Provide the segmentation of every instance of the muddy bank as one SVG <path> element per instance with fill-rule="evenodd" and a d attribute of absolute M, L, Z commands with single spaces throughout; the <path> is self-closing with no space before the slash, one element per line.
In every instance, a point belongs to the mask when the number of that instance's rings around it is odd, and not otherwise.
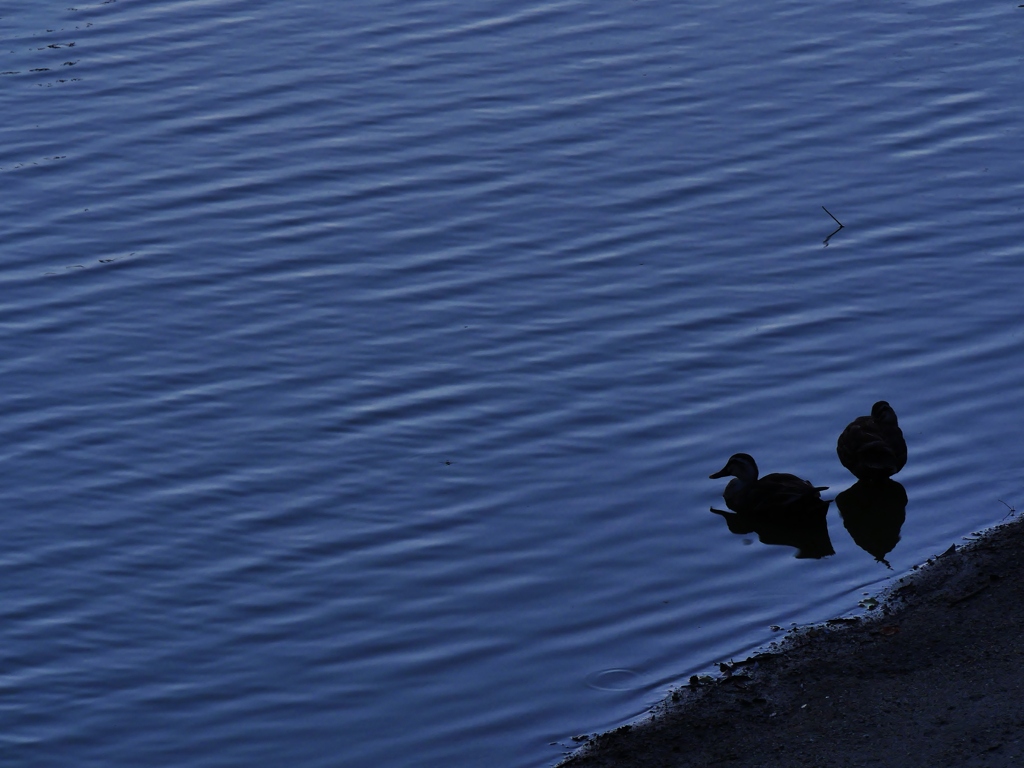
<path fill-rule="evenodd" d="M 564 768 L 649 768 L 693 766 L 1002 766 L 1024 764 L 1024 520 L 1013 520 L 979 539 L 941 554 L 891 586 L 879 607 L 863 620 L 836 622 L 800 630 L 767 652 L 730 666 L 716 679 L 691 679 L 690 685 L 679 689 L 645 721 L 598 736 L 560 765 Z"/>

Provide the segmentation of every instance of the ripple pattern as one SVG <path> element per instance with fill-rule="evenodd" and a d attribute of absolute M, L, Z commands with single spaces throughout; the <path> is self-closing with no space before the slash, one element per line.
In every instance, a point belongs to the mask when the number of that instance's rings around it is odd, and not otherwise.
<path fill-rule="evenodd" d="M 854 611 L 859 597 L 969 533 L 999 521 L 1020 499 L 1021 317 L 1019 44 L 1012 5 L 913 1 L 899 6 L 640 2 L 603 8 L 582 1 L 251 3 L 232 1 L 64 4 L 42 1 L 5 10 L 0 55 L 0 167 L 6 214 L 0 222 L 0 467 L 0 749 L 7 765 L 112 766 L 291 764 L 304 766 L 551 765 L 578 735 L 634 718 L 686 677 L 773 639 L 769 628 Z M 754 454 L 765 471 L 794 471 L 839 492 L 853 483 L 835 458 L 835 440 L 845 424 L 884 397 L 897 408 L 910 448 L 907 519 L 887 570 L 851 541 L 833 507 L 828 517 L 835 557 L 811 561 L 730 533 L 709 510 L 722 488 L 706 478 L 737 450 Z M 823 205 L 846 225 L 823 246 L 834 225 Z"/>

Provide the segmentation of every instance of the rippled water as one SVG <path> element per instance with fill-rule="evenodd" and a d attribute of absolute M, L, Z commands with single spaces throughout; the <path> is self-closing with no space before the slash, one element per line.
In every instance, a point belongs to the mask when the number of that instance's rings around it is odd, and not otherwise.
<path fill-rule="evenodd" d="M 769 627 L 854 611 L 861 595 L 1021 504 L 1022 320 L 1020 29 L 1024 11 L 1001 1 L 814 4 L 520 2 L 258 2 L 161 0 L 69 6 L 43 0 L 0 9 L 0 178 L 4 187 L 0 259 L 0 456 L 0 751 L 5 765 L 548 766 L 582 733 L 631 719 L 689 675 L 773 638 Z M 853 483 L 833 451 L 841 428 L 883 397 L 897 408 L 911 453 L 900 480 L 910 498 L 891 570 L 854 544 L 834 506 L 827 517 L 835 556 L 811 560 L 730 532 L 707 508 L 720 504 L 723 482 L 706 479 L 736 450 L 754 454 L 764 471 L 793 471 L 838 493 Z"/>

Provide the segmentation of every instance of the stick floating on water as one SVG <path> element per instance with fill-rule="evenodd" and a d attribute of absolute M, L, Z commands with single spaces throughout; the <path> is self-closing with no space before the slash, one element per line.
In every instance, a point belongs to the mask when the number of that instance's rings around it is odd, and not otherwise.
<path fill-rule="evenodd" d="M 823 210 L 838 224 L 838 228 L 825 238 L 824 245 L 827 247 L 830 239 L 842 229 L 845 227 L 826 207 L 822 205 Z"/>
<path fill-rule="evenodd" d="M 841 229 L 844 225 L 832 214 L 828 210 L 825 206 L 822 206 L 823 210 L 838 224 Z"/>

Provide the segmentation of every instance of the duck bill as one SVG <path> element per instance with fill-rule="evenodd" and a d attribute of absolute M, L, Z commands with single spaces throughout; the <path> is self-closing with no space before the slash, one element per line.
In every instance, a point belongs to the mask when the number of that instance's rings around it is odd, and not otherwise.
<path fill-rule="evenodd" d="M 730 474 L 727 472 L 728 466 L 727 466 L 713 474 L 709 475 L 709 479 L 716 479 L 727 476 Z"/>

